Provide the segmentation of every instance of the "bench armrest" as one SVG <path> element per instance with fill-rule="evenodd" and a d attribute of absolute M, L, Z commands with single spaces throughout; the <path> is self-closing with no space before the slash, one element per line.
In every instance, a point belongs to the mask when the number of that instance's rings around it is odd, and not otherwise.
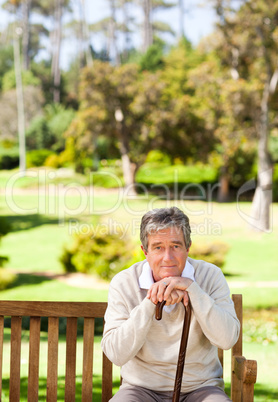
<path fill-rule="evenodd" d="M 232 363 L 232 375 L 233 377 L 231 393 L 233 402 L 253 402 L 254 398 L 254 384 L 256 383 L 257 375 L 257 360 L 248 360 L 242 356 L 233 356 Z"/>

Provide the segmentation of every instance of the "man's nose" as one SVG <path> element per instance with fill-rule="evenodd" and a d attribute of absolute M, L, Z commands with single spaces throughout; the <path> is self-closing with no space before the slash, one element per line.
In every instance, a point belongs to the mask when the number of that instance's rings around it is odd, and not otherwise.
<path fill-rule="evenodd" d="M 173 254 L 171 248 L 167 249 L 169 248 L 166 248 L 164 253 L 163 258 L 165 261 L 169 261 L 173 259 Z"/>

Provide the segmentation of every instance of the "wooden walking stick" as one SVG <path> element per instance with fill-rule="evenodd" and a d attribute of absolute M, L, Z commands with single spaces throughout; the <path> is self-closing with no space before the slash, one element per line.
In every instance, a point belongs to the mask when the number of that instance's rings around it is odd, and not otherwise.
<path fill-rule="evenodd" d="M 189 332 L 190 323 L 191 315 L 191 310 L 190 299 L 186 308 L 185 306 L 185 312 L 183 328 L 180 346 L 177 368 L 175 380 L 174 391 L 173 395 L 172 402 L 179 402 L 180 393 L 182 380 L 183 371 L 187 345 Z M 155 316 L 157 320 L 161 320 L 162 316 L 162 311 L 166 301 L 158 302 L 156 306 L 156 314 Z"/>

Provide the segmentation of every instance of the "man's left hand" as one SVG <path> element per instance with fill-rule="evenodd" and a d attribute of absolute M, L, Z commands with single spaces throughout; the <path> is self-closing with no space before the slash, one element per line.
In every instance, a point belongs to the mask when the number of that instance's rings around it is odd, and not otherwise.
<path fill-rule="evenodd" d="M 178 303 L 183 299 L 184 306 L 187 306 L 188 302 L 188 295 L 186 289 L 190 286 L 193 281 L 189 278 L 177 277 L 166 277 L 161 280 L 156 282 L 152 285 L 148 291 L 147 296 L 155 305 L 157 302 L 161 302 L 165 299 L 167 305 Z"/>

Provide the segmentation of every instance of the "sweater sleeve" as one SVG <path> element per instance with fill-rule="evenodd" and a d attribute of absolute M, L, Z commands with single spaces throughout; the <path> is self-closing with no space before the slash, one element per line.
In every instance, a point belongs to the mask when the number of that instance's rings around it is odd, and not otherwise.
<path fill-rule="evenodd" d="M 122 366 L 135 356 L 144 344 L 146 336 L 149 331 L 154 316 L 155 306 L 149 299 L 145 298 L 135 307 L 130 312 L 130 309 L 123 297 L 121 290 L 113 286 L 111 281 L 108 300 L 108 306 L 105 315 L 105 325 L 103 337 L 101 343 L 101 347 L 108 358 L 115 364 L 119 366 Z"/>
<path fill-rule="evenodd" d="M 204 334 L 212 344 L 222 349 L 230 349 L 236 342 L 238 338 L 240 330 L 240 324 L 236 316 L 233 303 L 230 297 L 229 287 L 222 272 L 219 268 L 213 275 L 213 278 L 207 278 L 207 281 L 212 285 L 207 291 L 203 290 L 201 286 L 196 282 L 193 282 L 187 289 L 195 316 Z"/>

